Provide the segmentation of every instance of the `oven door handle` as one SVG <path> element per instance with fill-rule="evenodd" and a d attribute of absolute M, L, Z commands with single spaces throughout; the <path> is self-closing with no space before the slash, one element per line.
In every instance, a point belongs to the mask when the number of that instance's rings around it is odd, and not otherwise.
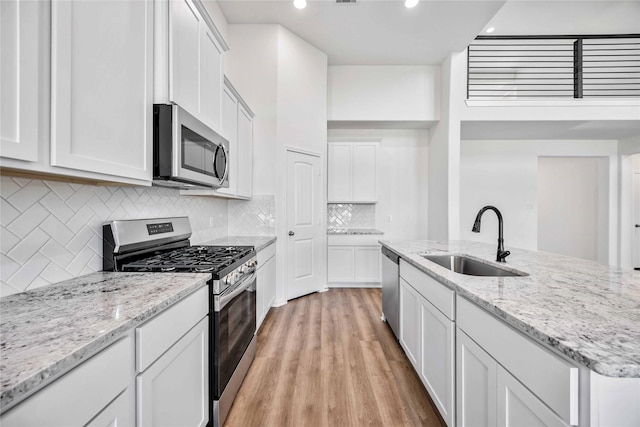
<path fill-rule="evenodd" d="M 232 300 L 237 296 L 249 288 L 255 279 L 256 273 L 254 272 L 239 285 L 232 290 L 229 294 L 223 295 L 220 296 L 219 303 L 215 304 L 214 311 L 220 311 Z"/>

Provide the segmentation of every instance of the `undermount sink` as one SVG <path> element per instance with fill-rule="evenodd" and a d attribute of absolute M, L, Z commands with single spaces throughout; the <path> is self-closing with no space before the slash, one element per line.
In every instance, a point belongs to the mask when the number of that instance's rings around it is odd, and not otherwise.
<path fill-rule="evenodd" d="M 519 272 L 505 269 L 493 266 L 462 255 L 420 255 L 424 258 L 452 271 L 461 274 L 476 276 L 510 277 L 527 276 L 527 273 Z"/>

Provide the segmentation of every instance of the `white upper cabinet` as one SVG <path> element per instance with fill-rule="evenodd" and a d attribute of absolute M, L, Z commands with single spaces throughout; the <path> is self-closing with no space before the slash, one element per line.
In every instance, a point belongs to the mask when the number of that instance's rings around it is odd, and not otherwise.
<path fill-rule="evenodd" d="M 377 203 L 377 158 L 378 142 L 330 142 L 328 148 L 328 203 Z"/>
<path fill-rule="evenodd" d="M 154 103 L 174 103 L 179 105 L 195 117 L 220 134 L 223 97 L 223 52 L 228 49 L 205 10 L 201 2 L 189 0 L 156 1 L 157 10 L 155 21 L 156 27 L 155 36 L 155 72 Z"/>
<path fill-rule="evenodd" d="M 45 116 L 48 114 L 48 95 L 43 85 L 48 75 L 48 55 L 41 48 L 49 39 L 47 23 L 50 5 L 46 2 L 29 2 L 14 0 L 0 1 L 0 142 L 0 153 L 2 157 L 27 161 L 38 161 L 38 148 L 41 138 L 46 138 L 41 122 L 49 123 Z"/>
<path fill-rule="evenodd" d="M 151 180 L 152 106 L 153 2 L 73 1 L 52 2 L 51 149 L 51 165 L 142 180 Z"/>
<path fill-rule="evenodd" d="M 238 117 L 237 138 L 238 140 L 237 145 L 238 149 L 237 156 L 237 174 L 238 179 L 237 186 L 237 195 L 246 198 L 251 198 L 252 194 L 252 169 L 253 145 L 252 114 L 240 104 L 237 116 Z"/>
<path fill-rule="evenodd" d="M 229 80 L 224 76 L 224 85 L 222 94 L 221 117 L 221 128 L 219 133 L 229 141 L 229 187 L 212 190 L 195 189 L 191 190 L 182 190 L 180 194 L 189 195 L 212 196 L 240 199 L 250 199 L 252 195 L 253 135 L 253 113 Z"/>

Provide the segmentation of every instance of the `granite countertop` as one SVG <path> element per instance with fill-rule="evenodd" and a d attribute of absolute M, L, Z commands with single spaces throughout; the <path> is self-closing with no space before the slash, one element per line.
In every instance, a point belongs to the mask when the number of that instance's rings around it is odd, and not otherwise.
<path fill-rule="evenodd" d="M 445 242 L 423 241 L 379 242 L 422 271 L 454 289 L 458 293 L 537 341 L 556 350 L 599 374 L 612 377 L 640 377 L 640 271 L 616 268 L 590 261 L 542 252 L 530 251 L 506 247 L 511 253 L 506 263 L 499 266 L 518 270 L 530 274 L 523 277 L 481 277 L 458 274 L 422 258 L 419 254 L 465 254 L 494 265 L 496 246 L 482 243 L 458 241 Z"/>
<path fill-rule="evenodd" d="M 99 272 L 30 291 L 0 298 L 0 371 L 0 412 L 8 409 L 121 337 L 125 333 L 204 286 L 211 275 L 192 273 L 127 273 Z"/>
<path fill-rule="evenodd" d="M 349 228 L 330 228 L 326 231 L 328 235 L 382 235 L 385 233 L 381 231 L 376 229 Z"/>
<path fill-rule="evenodd" d="M 229 236 L 225 237 L 206 242 L 200 244 L 204 245 L 227 246 L 254 246 L 257 253 L 276 241 L 276 236 Z"/>

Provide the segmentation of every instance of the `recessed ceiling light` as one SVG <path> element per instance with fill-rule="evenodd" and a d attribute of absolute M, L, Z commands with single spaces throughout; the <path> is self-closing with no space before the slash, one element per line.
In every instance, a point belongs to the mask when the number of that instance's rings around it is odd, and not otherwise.
<path fill-rule="evenodd" d="M 495 29 L 494 27 L 490 27 L 486 29 L 486 33 L 492 33 L 496 30 Z"/>
<path fill-rule="evenodd" d="M 419 2 L 419 0 L 405 0 L 405 4 L 404 2 L 406 8 L 412 8 L 416 6 Z"/>
<path fill-rule="evenodd" d="M 294 0 L 293 5 L 298 9 L 304 9 L 307 5 L 307 4 L 306 0 Z"/>

